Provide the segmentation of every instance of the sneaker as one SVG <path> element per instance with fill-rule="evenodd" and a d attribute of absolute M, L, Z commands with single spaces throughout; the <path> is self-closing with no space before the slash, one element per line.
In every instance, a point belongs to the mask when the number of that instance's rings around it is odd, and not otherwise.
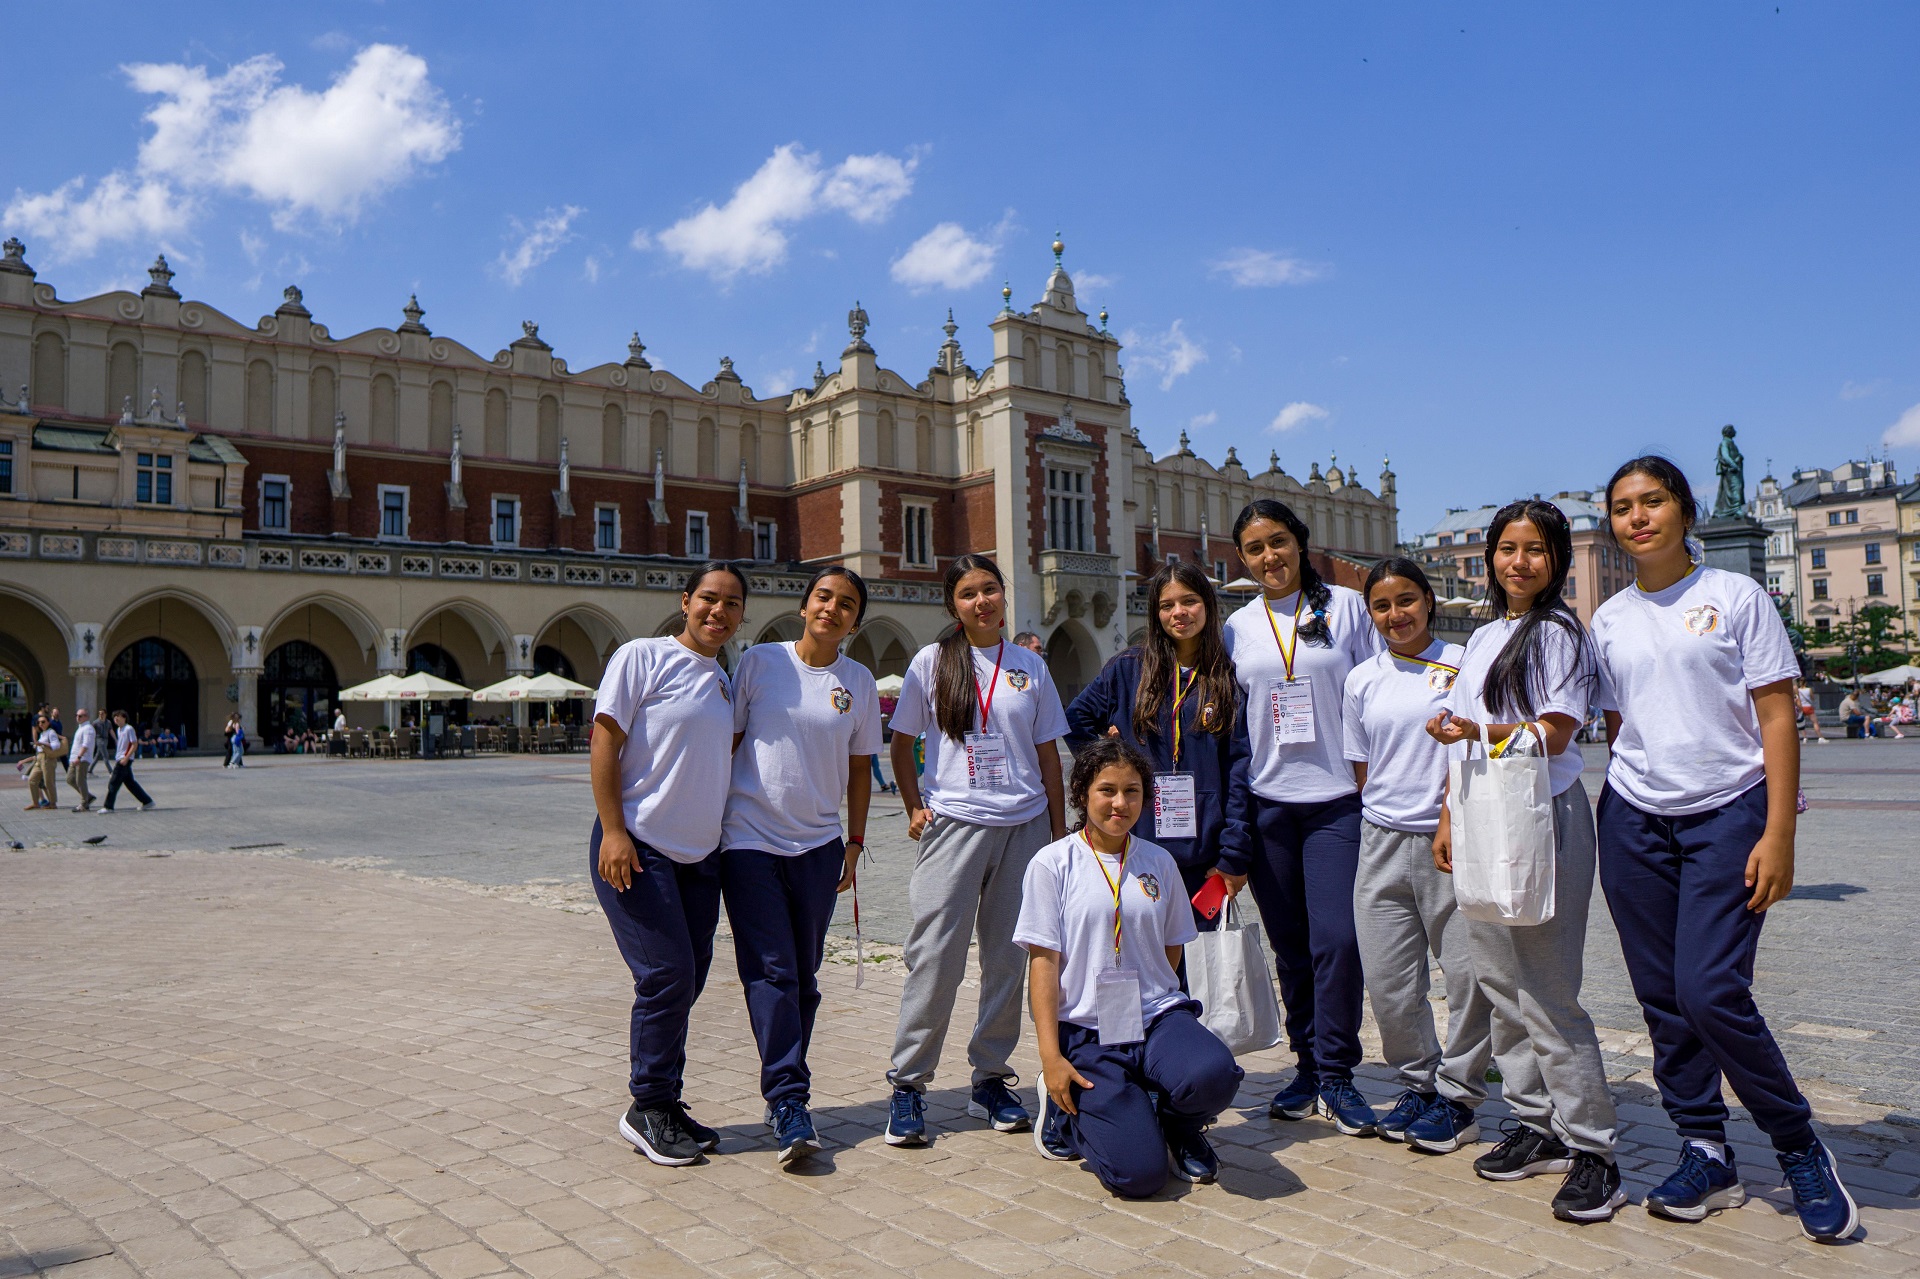
<path fill-rule="evenodd" d="M 1005 1132 L 1025 1131 L 1031 1123 L 1031 1117 L 1004 1078 L 992 1078 L 977 1084 L 972 1089 L 966 1112 L 971 1116 L 987 1120 L 996 1131 Z"/>
<path fill-rule="evenodd" d="M 1323 1081 L 1314 1103 L 1314 1109 L 1320 1116 L 1331 1119 L 1340 1133 L 1350 1136 L 1372 1136 L 1377 1126 L 1377 1116 L 1349 1079 Z"/>
<path fill-rule="evenodd" d="M 711 1152 L 716 1150 L 720 1140 L 720 1134 L 712 1128 L 697 1121 L 690 1113 L 684 1102 L 677 1099 L 671 1104 L 677 1113 L 681 1128 L 703 1152 Z"/>
<path fill-rule="evenodd" d="M 1035 1148 L 1044 1160 L 1067 1161 L 1076 1158 L 1076 1153 L 1068 1132 L 1069 1115 L 1042 1089 L 1040 1095 L 1041 1121 L 1033 1126 Z"/>
<path fill-rule="evenodd" d="M 1219 1160 L 1201 1127 L 1172 1124 L 1164 1128 L 1169 1155 L 1170 1173 L 1179 1180 L 1195 1184 L 1214 1184 L 1219 1172 Z"/>
<path fill-rule="evenodd" d="M 927 1142 L 924 1114 L 925 1104 L 922 1094 L 911 1088 L 895 1086 L 890 1101 L 888 1122 L 885 1134 L 887 1144 L 897 1146 L 924 1146 Z"/>
<path fill-rule="evenodd" d="M 141 811 L 153 811 L 157 806 L 157 804 L 153 802 L 149 802 L 141 804 Z"/>
<path fill-rule="evenodd" d="M 1823 1143 L 1817 1142 L 1803 1151 L 1777 1154 L 1777 1158 L 1793 1196 L 1795 1209 L 1806 1237 L 1817 1242 L 1830 1242 L 1848 1237 L 1857 1229 L 1859 1222 L 1857 1205 L 1837 1175 L 1831 1155 Z"/>
<path fill-rule="evenodd" d="M 680 1125 L 678 1110 L 667 1107 L 642 1109 L 636 1102 L 619 1122 L 619 1134 L 654 1164 L 666 1166 L 682 1166 L 696 1163 L 701 1157 L 700 1148 Z"/>
<path fill-rule="evenodd" d="M 1406 1131 L 1437 1099 L 1436 1095 L 1407 1088 L 1400 1096 L 1391 1110 L 1375 1124 L 1375 1133 L 1381 1138 L 1394 1141 L 1406 1141 Z"/>
<path fill-rule="evenodd" d="M 1592 1223 L 1610 1220 L 1627 1198 L 1617 1166 L 1599 1155 L 1583 1151 L 1573 1154 L 1572 1167 L 1552 1202 L 1553 1215 L 1560 1220 L 1577 1223 Z"/>
<path fill-rule="evenodd" d="M 1316 1073 L 1302 1069 L 1297 1071 L 1292 1081 L 1279 1092 L 1270 1104 L 1268 1113 L 1270 1119 L 1301 1120 L 1314 1112 L 1321 1084 Z"/>
<path fill-rule="evenodd" d="M 1644 1202 L 1649 1213 L 1676 1221 L 1699 1222 L 1714 1211 L 1738 1207 L 1745 1203 L 1748 1196 L 1739 1178 L 1731 1149 L 1727 1149 L 1725 1162 L 1714 1158 L 1698 1143 L 1686 1140 L 1682 1146 L 1679 1166 L 1660 1186 L 1646 1195 Z"/>
<path fill-rule="evenodd" d="M 1410 1148 L 1429 1154 L 1447 1154 L 1477 1140 L 1480 1132 L 1475 1116 L 1475 1110 L 1457 1101 L 1435 1097 L 1434 1103 L 1406 1130 L 1405 1138 Z"/>
<path fill-rule="evenodd" d="M 795 1098 L 783 1101 L 772 1108 L 770 1124 L 775 1131 L 778 1163 L 785 1165 L 817 1152 L 821 1145 L 805 1104 Z"/>
<path fill-rule="evenodd" d="M 1473 1169 L 1481 1178 L 1494 1181 L 1514 1181 L 1537 1175 L 1570 1172 L 1573 1166 L 1572 1152 L 1554 1136 L 1543 1133 L 1510 1119 L 1503 1127 L 1506 1135 L 1494 1149 L 1476 1158 Z"/>

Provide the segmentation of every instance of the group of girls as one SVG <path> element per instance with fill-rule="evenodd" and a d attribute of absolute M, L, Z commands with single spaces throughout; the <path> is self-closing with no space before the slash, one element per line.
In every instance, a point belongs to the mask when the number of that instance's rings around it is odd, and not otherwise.
<path fill-rule="evenodd" d="M 1651 1212 L 1690 1222 L 1745 1200 L 1725 1131 L 1724 1078 L 1772 1140 L 1807 1236 L 1830 1241 L 1852 1233 L 1858 1215 L 1749 990 L 1763 912 L 1791 890 L 1798 761 L 1791 644 L 1769 598 L 1749 579 L 1694 563 L 1687 538 L 1696 510 L 1683 473 L 1661 458 L 1624 464 L 1607 489 L 1612 533 L 1640 574 L 1584 627 L 1562 596 L 1573 552 L 1565 515 L 1541 500 L 1507 505 L 1488 526 L 1490 621 L 1463 648 L 1433 638 L 1434 593 L 1417 563 L 1395 557 L 1376 566 L 1359 592 L 1325 582 L 1310 560 L 1308 527 L 1282 502 L 1254 501 L 1237 518 L 1232 540 L 1263 597 L 1227 618 L 1198 567 L 1170 562 L 1147 583 L 1147 631 L 1063 711 L 1043 659 L 1005 640 L 1005 579 L 989 558 L 963 555 L 949 566 L 942 589 L 954 630 L 913 657 L 893 718 L 892 763 L 918 850 L 885 1141 L 907 1147 L 928 1141 L 925 1101 L 976 935 L 980 970 L 968 1112 L 1001 1132 L 1032 1129 L 1044 1157 L 1083 1160 L 1115 1194 L 1152 1195 L 1169 1177 L 1211 1181 L 1219 1167 L 1204 1135 L 1243 1077 L 1184 989 L 1180 947 L 1214 922 L 1188 903 L 1201 890 L 1228 899 L 1249 886 L 1273 948 L 1296 1070 L 1267 1108 L 1272 1119 L 1328 1118 L 1340 1131 L 1443 1155 L 1475 1141 L 1490 1059 L 1513 1117 L 1474 1170 L 1492 1181 L 1564 1173 L 1552 1210 L 1569 1222 L 1605 1221 L 1626 1201 L 1614 1155 L 1616 1117 L 1592 1023 L 1578 1001 L 1592 885 L 1598 872 L 1652 1036 L 1657 1084 L 1683 1142 L 1677 1168 L 1645 1201 Z M 864 607 L 864 586 L 846 569 L 823 570 L 808 590 L 803 641 L 749 650 L 731 693 L 714 657 L 738 624 L 745 582 L 715 564 L 689 582 L 685 632 L 620 649 L 601 692 L 594 752 L 596 885 L 635 977 L 633 1106 L 621 1131 L 651 1158 L 676 1137 L 685 1162 L 715 1139 L 680 1103 L 687 1012 L 704 979 L 721 892 L 743 946 L 740 964 L 782 1160 L 814 1149 L 804 1068 L 822 934 L 866 828 L 871 678 L 849 661 L 831 667 L 858 714 L 794 727 L 806 679 L 761 680 L 763 669 L 824 671 Z M 1521 928 L 1469 920 L 1453 906 L 1447 764 L 1525 740 L 1546 757 L 1554 808 L 1556 912 Z M 1402 1092 L 1383 1116 L 1354 1087 L 1364 991 Z M 1022 977 L 1027 976 L 1043 1076 L 1038 1124 L 1013 1089 Z M 1573 735 L 1597 704 L 1613 747 L 1596 828 Z M 1428 954 L 1440 961 L 1449 1011 L 1443 1043 L 1428 1005 Z M 730 718 L 738 744 L 730 770 L 719 731 L 699 720 Z M 842 842 L 834 807 L 844 793 L 851 837 Z M 1076 748 L 1067 786 L 1055 742 Z"/>

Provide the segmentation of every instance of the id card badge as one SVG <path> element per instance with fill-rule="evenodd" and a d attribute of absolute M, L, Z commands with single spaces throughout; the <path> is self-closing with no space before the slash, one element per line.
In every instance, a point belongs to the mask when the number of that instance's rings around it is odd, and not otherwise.
<path fill-rule="evenodd" d="M 1197 837 L 1197 803 L 1194 775 L 1184 773 L 1157 773 L 1153 780 L 1153 798 L 1156 835 L 1161 838 L 1191 839 Z"/>
<path fill-rule="evenodd" d="M 1310 678 L 1302 677 L 1291 679 L 1274 679 L 1269 682 L 1269 707 L 1274 741 L 1278 744 L 1299 744 L 1315 742 L 1314 711 Z"/>
<path fill-rule="evenodd" d="M 997 733 L 976 733 L 967 733 L 964 742 L 967 759 L 969 786 L 974 789 L 1003 788 L 1009 783 L 1010 775 L 1006 737 Z"/>
<path fill-rule="evenodd" d="M 1099 1043 L 1104 1046 L 1133 1044 L 1145 1039 L 1138 971 L 1129 969 L 1113 969 L 1101 972 L 1096 978 L 1096 1016 Z"/>

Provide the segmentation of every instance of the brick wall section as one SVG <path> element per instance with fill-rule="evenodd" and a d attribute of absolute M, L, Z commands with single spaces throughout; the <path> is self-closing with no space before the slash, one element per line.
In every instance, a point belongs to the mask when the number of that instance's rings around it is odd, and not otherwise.
<path fill-rule="evenodd" d="M 948 486 L 901 482 L 883 479 L 878 482 L 882 544 L 887 576 L 905 581 L 939 581 L 941 563 L 967 550 L 956 541 L 953 517 L 957 492 Z M 930 568 L 913 568 L 904 564 L 904 529 L 902 507 L 904 498 L 923 499 L 931 505 L 934 566 Z"/>
<path fill-rule="evenodd" d="M 802 561 L 817 559 L 836 559 L 842 554 L 842 496 L 840 483 L 836 483 L 801 494 L 795 499 L 795 524 L 798 537 L 796 558 Z"/>
<path fill-rule="evenodd" d="M 1028 461 L 1027 490 L 1031 497 L 1028 506 L 1029 542 L 1033 569 L 1038 570 L 1038 554 L 1045 548 L 1046 494 L 1045 460 L 1035 443 L 1044 431 L 1058 422 L 1058 417 L 1027 413 L 1024 439 Z M 1100 553 L 1109 553 L 1110 548 L 1106 530 L 1107 521 L 1108 481 L 1105 442 L 1106 427 L 1096 424 L 1078 423 L 1079 429 L 1091 436 L 1098 451 L 1094 459 L 1091 473 L 1089 519 L 1092 525 L 1093 549 Z"/>
<path fill-rule="evenodd" d="M 988 477 L 959 486 L 952 495 L 952 501 L 944 506 L 949 514 L 951 531 L 949 540 L 936 542 L 936 552 L 959 554 L 994 549 L 997 536 L 996 529 L 994 488 L 992 478 Z M 942 536 L 936 527 L 936 538 Z"/>

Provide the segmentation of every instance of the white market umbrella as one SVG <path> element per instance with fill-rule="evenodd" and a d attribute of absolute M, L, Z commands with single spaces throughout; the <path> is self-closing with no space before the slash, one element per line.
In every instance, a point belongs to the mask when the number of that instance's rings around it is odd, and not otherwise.
<path fill-rule="evenodd" d="M 417 701 L 457 699 L 469 697 L 472 690 L 462 685 L 437 677 L 425 672 L 415 672 L 396 681 L 391 700 L 413 700 Z"/>
<path fill-rule="evenodd" d="M 496 683 L 476 689 L 471 693 L 471 700 L 484 703 L 505 702 L 528 700 L 527 688 L 531 681 L 528 676 L 516 674 Z"/>
<path fill-rule="evenodd" d="M 547 672 L 527 678 L 527 695 L 530 700 L 551 702 L 595 697 L 598 690 L 555 673 Z"/>
<path fill-rule="evenodd" d="M 1863 684 L 1891 687 L 1902 685 L 1911 679 L 1920 678 L 1920 668 L 1909 664 L 1861 676 L 1859 682 Z"/>
<path fill-rule="evenodd" d="M 877 678 L 875 682 L 875 687 L 878 694 L 888 696 L 898 696 L 904 684 L 903 678 L 898 675 L 888 675 Z"/>
<path fill-rule="evenodd" d="M 1248 578 L 1243 576 L 1227 583 L 1221 588 L 1226 591 L 1237 592 L 1248 592 L 1260 590 L 1260 584 Z"/>
<path fill-rule="evenodd" d="M 400 676 L 390 674 L 380 676 L 373 680 L 341 690 L 339 696 L 342 701 L 374 701 L 381 702 L 399 700 L 401 696 L 399 689 L 402 681 Z"/>

